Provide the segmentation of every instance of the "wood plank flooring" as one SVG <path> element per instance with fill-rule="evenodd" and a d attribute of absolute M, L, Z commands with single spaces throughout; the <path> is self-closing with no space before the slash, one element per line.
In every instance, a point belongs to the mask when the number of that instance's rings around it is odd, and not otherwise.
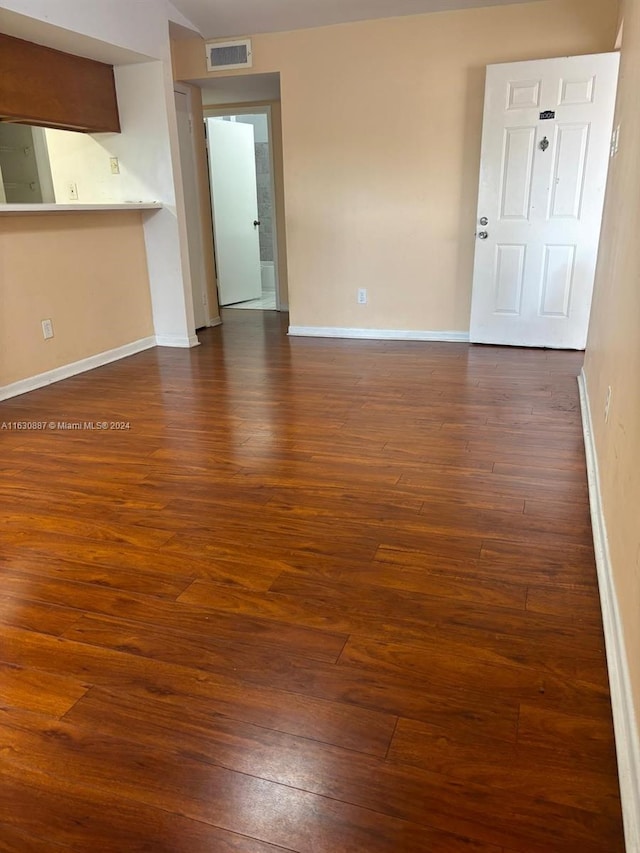
<path fill-rule="evenodd" d="M 224 853 L 611 853 L 624 850 L 609 695 L 592 542 L 576 380 L 582 354 L 447 344 L 288 339 L 285 315 L 229 310 L 223 327 L 204 331 L 198 349 L 155 349 L 0 404 L 0 422 L 43 422 L 44 429 L 0 429 L 0 851 Z M 101 422 L 129 424 L 123 429 L 98 429 Z"/>

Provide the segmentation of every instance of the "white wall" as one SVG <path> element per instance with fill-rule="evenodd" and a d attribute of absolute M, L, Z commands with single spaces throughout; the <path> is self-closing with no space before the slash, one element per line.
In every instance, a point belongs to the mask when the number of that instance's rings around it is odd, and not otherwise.
<path fill-rule="evenodd" d="M 114 203 L 137 201 L 158 201 L 154 194 L 155 188 L 146 180 L 144 174 L 138 174 L 135 169 L 136 151 L 136 139 L 125 130 L 124 134 L 89 134 L 46 128 L 45 133 L 56 202 L 61 204 Z M 120 173 L 112 175 L 110 157 L 118 157 Z M 77 198 L 72 198 L 70 191 L 71 183 L 76 187 Z"/>
<path fill-rule="evenodd" d="M 170 158 L 167 115 L 164 110 L 162 76 L 162 63 L 155 62 L 116 66 L 114 71 L 122 133 L 89 134 L 52 129 L 45 131 L 57 203 L 73 203 L 68 193 L 71 182 L 77 186 L 77 203 L 99 203 L 145 201 L 160 201 L 175 206 L 175 195 L 171 169 L 166 168 Z M 118 157 L 120 174 L 111 174 L 110 157 Z"/>
<path fill-rule="evenodd" d="M 165 208 L 146 219 L 144 226 L 155 332 L 160 344 L 183 346 L 196 344 L 174 96 L 169 37 L 169 20 L 185 26 L 189 23 L 165 0 L 0 0 L 0 29 L 5 32 L 114 64 L 122 134 L 67 135 L 60 131 L 48 131 L 57 201 L 69 203 L 69 183 L 78 185 L 78 202 L 139 201 L 161 201 Z M 109 156 L 119 157 L 121 174 L 111 176 Z"/>

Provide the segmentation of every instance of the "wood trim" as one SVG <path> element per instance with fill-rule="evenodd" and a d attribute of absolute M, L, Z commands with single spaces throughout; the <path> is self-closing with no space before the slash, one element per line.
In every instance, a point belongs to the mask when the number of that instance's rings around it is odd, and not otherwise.
<path fill-rule="evenodd" d="M 120 132 L 120 126 L 113 69 L 111 65 L 60 51 L 0 33 L 0 120 L 7 120 L 34 125 L 86 132 Z"/>
<path fill-rule="evenodd" d="M 602 498 L 586 376 L 583 368 L 578 378 L 587 468 L 593 534 L 605 640 L 618 763 L 618 767 L 627 853 L 640 853 L 640 743 L 629 674 L 628 660 L 612 569 Z"/>

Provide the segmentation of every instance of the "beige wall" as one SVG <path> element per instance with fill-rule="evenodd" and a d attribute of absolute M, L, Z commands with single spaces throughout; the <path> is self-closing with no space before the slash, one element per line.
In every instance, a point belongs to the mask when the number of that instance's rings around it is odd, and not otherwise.
<path fill-rule="evenodd" d="M 533 3 L 383 20 L 253 37 L 254 72 L 281 72 L 281 89 L 290 309 L 292 325 L 429 330 L 468 330 L 485 64 L 611 50 L 614 43 L 618 13 L 616 0 L 545 0 Z M 174 44 L 175 74 L 181 80 L 207 77 L 201 40 L 186 40 Z M 368 287 L 369 305 L 358 306 L 356 297 L 358 287 Z"/>
<path fill-rule="evenodd" d="M 1 216 L 0 226 L 0 387 L 152 335 L 153 329 L 141 213 L 118 211 L 93 213 L 54 213 L 37 215 Z M 41 319 L 52 318 L 55 337 L 47 342 L 42 338 Z"/>
<path fill-rule="evenodd" d="M 591 406 L 604 507 L 614 579 L 625 635 L 637 716 L 640 720 L 640 238 L 640 112 L 637 101 L 640 88 L 640 0 L 625 0 L 622 57 L 616 124 L 621 126 L 620 148 L 611 165 L 585 369 Z M 607 389 L 610 385 L 612 392 L 609 421 L 605 423 L 604 412 Z"/>

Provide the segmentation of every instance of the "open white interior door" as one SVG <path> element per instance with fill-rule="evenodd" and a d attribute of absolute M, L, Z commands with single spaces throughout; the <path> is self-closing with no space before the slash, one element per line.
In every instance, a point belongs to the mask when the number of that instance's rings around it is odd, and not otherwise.
<path fill-rule="evenodd" d="M 472 342 L 526 346 L 583 349 L 586 344 L 609 158 L 619 62 L 619 55 L 614 53 L 487 66 L 487 71 L 470 335 Z"/>
<path fill-rule="evenodd" d="M 225 306 L 262 297 L 261 274 L 254 132 L 253 125 L 207 118 L 207 130 L 218 285 L 220 306 Z"/>

